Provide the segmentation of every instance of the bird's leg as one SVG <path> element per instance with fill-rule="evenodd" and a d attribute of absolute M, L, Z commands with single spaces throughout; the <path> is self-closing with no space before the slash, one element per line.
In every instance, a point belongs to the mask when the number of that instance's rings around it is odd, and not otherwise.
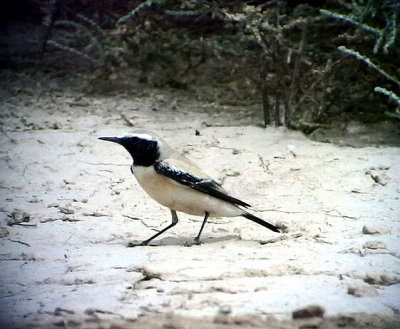
<path fill-rule="evenodd" d="M 204 216 L 203 222 L 201 226 L 200 230 L 197 236 L 194 240 L 195 243 L 198 244 L 200 243 L 200 237 L 203 229 L 206 223 L 209 216 L 209 214 L 206 210 L 205 214 L 205 218 Z"/>
<path fill-rule="evenodd" d="M 171 210 L 172 219 L 172 223 L 148 239 L 143 241 L 143 242 L 137 244 L 133 243 L 129 243 L 128 246 L 129 247 L 142 246 L 148 245 L 150 241 L 159 236 L 174 226 L 178 223 L 178 217 L 175 210 Z"/>

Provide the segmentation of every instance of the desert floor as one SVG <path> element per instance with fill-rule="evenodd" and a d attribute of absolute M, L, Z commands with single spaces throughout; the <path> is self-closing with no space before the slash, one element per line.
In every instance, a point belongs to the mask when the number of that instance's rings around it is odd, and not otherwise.
<path fill-rule="evenodd" d="M 0 188 L 0 322 L 3 328 L 71 328 L 306 328 L 389 328 L 400 326 L 400 148 L 393 146 L 372 144 L 354 148 L 350 135 L 363 127 L 354 123 L 347 128 L 348 135 L 340 144 L 311 141 L 301 133 L 279 128 L 263 128 L 256 125 L 254 116 L 247 110 L 216 104 L 205 104 L 184 93 L 172 91 L 145 90 L 108 96 L 92 95 L 63 87 L 52 81 L 39 82 L 29 77 L 3 72 L 1 98 Z M 203 218 L 180 214 L 180 223 L 150 246 L 127 248 L 128 241 L 142 241 L 170 223 L 170 212 L 150 199 L 140 187 L 130 172 L 131 157 L 122 147 L 97 140 L 99 136 L 118 136 L 138 128 L 151 129 L 163 136 L 171 145 L 196 163 L 224 186 L 233 195 L 251 204 L 256 215 L 279 225 L 285 233 L 277 234 L 243 218 L 214 218 L 204 227 L 202 245 L 192 245 Z M 293 320 L 293 311 L 314 306 L 319 316 Z"/>

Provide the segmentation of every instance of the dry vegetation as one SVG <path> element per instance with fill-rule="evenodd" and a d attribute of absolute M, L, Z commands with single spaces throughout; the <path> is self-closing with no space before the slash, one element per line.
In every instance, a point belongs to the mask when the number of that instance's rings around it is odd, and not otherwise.
<path fill-rule="evenodd" d="M 159 87 L 169 87 L 193 91 L 206 101 L 221 101 L 232 104 L 245 104 L 262 103 L 265 124 L 282 125 L 303 130 L 307 133 L 332 122 L 354 120 L 365 122 L 375 122 L 398 116 L 400 85 L 398 67 L 399 49 L 397 17 L 400 9 L 397 1 L 387 0 L 379 3 L 372 1 L 355 1 L 352 6 L 341 0 L 311 1 L 168 1 L 156 0 L 120 2 L 115 0 L 106 2 L 76 0 L 68 2 L 60 1 L 47 2 L 35 1 L 24 1 L 37 9 L 37 15 L 42 23 L 40 54 L 43 62 L 53 68 L 68 68 L 77 71 L 85 69 L 92 82 L 93 90 L 101 91 L 131 88 L 133 82 Z"/>

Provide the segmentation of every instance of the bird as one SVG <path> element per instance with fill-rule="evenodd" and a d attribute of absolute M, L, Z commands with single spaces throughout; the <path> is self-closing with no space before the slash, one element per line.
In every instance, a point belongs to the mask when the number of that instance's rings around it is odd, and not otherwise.
<path fill-rule="evenodd" d="M 231 217 L 242 216 L 279 234 L 278 227 L 252 214 L 248 210 L 251 206 L 247 203 L 229 194 L 219 183 L 204 172 L 194 163 L 168 145 L 166 141 L 153 132 L 145 130 L 136 130 L 121 137 L 99 137 L 100 140 L 116 143 L 124 147 L 132 157 L 133 162 L 130 168 L 138 183 L 150 197 L 170 210 L 172 219 L 169 225 L 147 239 L 140 243 L 129 243 L 128 247 L 143 246 L 148 245 L 151 241 L 175 226 L 178 222 L 177 212 L 181 212 L 196 216 L 204 216 L 200 229 L 194 240 L 195 244 L 200 244 L 200 238 L 205 225 L 209 217 Z"/>

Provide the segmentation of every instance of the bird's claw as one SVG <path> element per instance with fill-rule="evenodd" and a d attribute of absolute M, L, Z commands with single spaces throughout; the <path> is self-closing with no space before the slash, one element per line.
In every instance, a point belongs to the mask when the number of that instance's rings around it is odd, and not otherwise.
<path fill-rule="evenodd" d="M 129 242 L 127 245 L 127 247 L 132 247 L 143 246 L 147 246 L 148 244 L 148 242 L 146 241 L 144 241 L 140 243 Z"/>
<path fill-rule="evenodd" d="M 192 247 L 194 245 L 199 245 L 203 243 L 198 239 L 196 238 L 192 241 L 194 242 L 186 241 L 184 242 L 184 246 L 187 247 Z"/>

